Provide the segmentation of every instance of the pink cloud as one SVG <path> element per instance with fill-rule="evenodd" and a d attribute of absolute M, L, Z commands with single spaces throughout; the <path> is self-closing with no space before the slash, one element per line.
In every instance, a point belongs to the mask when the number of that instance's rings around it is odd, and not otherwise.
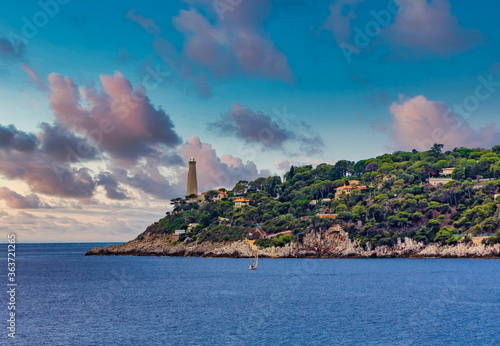
<path fill-rule="evenodd" d="M 100 80 L 103 92 L 99 92 L 93 87 L 78 88 L 71 79 L 54 73 L 49 76 L 50 106 L 58 122 L 70 130 L 81 134 L 93 140 L 103 151 L 108 153 L 114 158 L 133 162 L 140 158 L 154 153 L 161 149 L 173 148 L 180 144 L 180 139 L 169 116 L 160 108 L 156 109 L 142 91 L 133 90 L 131 84 L 121 73 L 117 72 L 113 76 L 101 75 Z M 82 102 L 86 103 L 86 107 Z"/>
<path fill-rule="evenodd" d="M 427 150 L 435 143 L 444 144 L 446 149 L 450 150 L 456 147 L 478 147 L 489 148 L 500 142 L 500 133 L 494 124 L 489 125 L 481 128 L 474 128 L 466 121 L 456 114 L 451 111 L 444 102 L 429 100 L 422 95 L 409 99 L 403 100 L 399 103 L 393 103 L 389 109 L 392 115 L 391 124 L 391 135 L 396 145 L 397 149 L 407 150 L 416 149 L 421 151 Z"/>
<path fill-rule="evenodd" d="M 215 15 L 215 19 L 204 16 L 197 10 L 197 6 L 205 7 L 212 14 L 216 14 L 213 6 L 205 1 L 189 1 L 191 7 L 187 10 L 181 10 L 177 16 L 173 18 L 174 27 L 184 36 L 184 43 L 181 52 L 161 35 L 158 28 L 152 19 L 147 19 L 134 13 L 126 17 L 141 25 L 146 31 L 154 36 L 153 49 L 176 74 L 180 79 L 190 81 L 200 95 L 205 97 L 211 95 L 209 80 L 213 78 L 230 78 L 241 75 L 286 81 L 291 84 L 294 78 L 286 56 L 278 50 L 268 32 L 264 30 L 263 22 L 270 14 L 272 6 L 270 0 L 256 0 L 243 2 L 224 14 L 224 18 Z"/>
<path fill-rule="evenodd" d="M 446 56 L 450 52 L 456 53 L 470 50 L 481 41 L 481 35 L 479 31 L 475 29 L 466 29 L 460 25 L 458 19 L 451 14 L 451 6 L 448 0 L 400 0 L 400 11 L 396 16 L 394 23 L 385 29 L 383 32 L 384 37 L 392 44 L 397 46 L 397 50 L 403 52 L 407 48 L 416 49 L 423 54 L 430 53 Z"/>
<path fill-rule="evenodd" d="M 262 23 L 269 14 L 272 4 L 267 0 L 257 0 L 259 1 L 243 2 L 225 15 L 224 19 L 219 18 L 213 25 L 193 7 L 188 10 L 181 10 L 178 16 L 173 21 L 177 30 L 185 35 L 184 54 L 194 62 L 209 70 L 213 76 L 233 75 L 243 73 L 262 77 L 280 79 L 291 83 L 293 78 L 286 56 L 277 49 L 269 35 L 263 28 Z"/>
<path fill-rule="evenodd" d="M 21 69 L 27 74 L 33 84 L 36 85 L 39 90 L 45 91 L 47 88 L 45 84 L 40 80 L 37 74 L 28 64 L 25 63 L 21 65 Z"/>

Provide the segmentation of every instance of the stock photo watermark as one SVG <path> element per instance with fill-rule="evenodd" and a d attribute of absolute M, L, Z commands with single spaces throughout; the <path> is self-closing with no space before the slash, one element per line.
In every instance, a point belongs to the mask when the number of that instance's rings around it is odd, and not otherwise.
<path fill-rule="evenodd" d="M 22 24 L 20 31 L 21 35 L 11 32 L 6 35 L 16 54 L 20 53 L 22 45 L 25 45 L 38 34 L 40 29 L 46 26 L 50 21 L 50 19 L 55 17 L 59 13 L 61 6 L 67 4 L 72 0 L 41 0 L 37 3 L 40 9 L 41 10 L 35 12 L 30 16 L 24 16 L 21 18 Z"/>
<path fill-rule="evenodd" d="M 16 234 L 9 234 L 7 238 L 7 268 L 8 272 L 7 277 L 7 297 L 8 295 L 7 303 L 8 317 L 7 322 L 8 338 L 16 338 L 16 296 L 17 292 L 16 271 Z"/>
<path fill-rule="evenodd" d="M 486 77 L 482 76 L 477 77 L 478 83 L 474 89 L 474 92 L 467 96 L 459 103 L 455 103 L 451 109 L 444 111 L 441 116 L 447 126 L 446 128 L 437 127 L 433 129 L 429 137 L 422 140 L 416 140 L 415 143 L 418 149 L 423 151 L 426 150 L 435 143 L 442 143 L 446 141 L 451 131 L 456 131 L 473 113 L 479 109 L 481 104 L 490 98 L 500 86 L 500 81 L 495 81 L 493 72 Z"/>
<path fill-rule="evenodd" d="M 233 12 L 238 6 L 242 4 L 244 0 L 215 0 L 212 5 L 215 12 L 216 12 L 218 16 L 222 21 L 225 17 L 225 13 L 229 12 Z M 244 1 L 248 1 L 250 0 L 246 0 Z"/>
<path fill-rule="evenodd" d="M 354 35 L 351 43 L 341 42 L 339 46 L 347 62 L 351 63 L 353 54 L 359 55 L 362 51 L 370 45 L 377 36 L 379 36 L 383 29 L 390 25 L 393 21 L 396 15 L 403 10 L 400 0 L 390 0 L 387 4 L 386 9 L 382 9 L 378 11 L 372 10 L 370 11 L 370 15 L 373 20 L 368 21 L 364 26 L 357 26 L 353 29 Z"/>

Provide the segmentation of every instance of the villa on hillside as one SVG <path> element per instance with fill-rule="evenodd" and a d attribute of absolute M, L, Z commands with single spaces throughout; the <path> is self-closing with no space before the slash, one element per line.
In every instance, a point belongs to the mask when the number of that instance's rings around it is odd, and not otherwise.
<path fill-rule="evenodd" d="M 456 168 L 454 167 L 450 167 L 448 168 L 443 168 L 441 174 L 442 175 L 447 176 L 451 176 L 453 171 Z"/>
<path fill-rule="evenodd" d="M 428 181 L 429 184 L 436 187 L 437 186 L 440 184 L 442 184 L 444 185 L 449 182 L 453 180 L 452 178 L 429 178 Z"/>
<path fill-rule="evenodd" d="M 364 186 L 357 186 L 356 184 L 352 186 L 350 185 L 341 186 L 336 189 L 335 197 L 336 199 L 340 197 L 343 194 L 349 194 L 353 191 L 360 190 L 364 190 L 368 187 Z M 355 181 L 358 182 L 359 184 L 359 181 Z"/>
<path fill-rule="evenodd" d="M 249 200 L 244 198 L 238 198 L 234 200 L 235 205 L 234 206 L 235 210 L 236 209 L 240 208 L 244 206 L 248 206 L 249 204 Z"/>
<path fill-rule="evenodd" d="M 212 198 L 212 201 L 217 202 L 223 199 L 223 198 L 227 198 L 227 193 L 226 191 L 216 190 L 212 190 L 218 193 L 217 195 Z M 208 192 L 211 192 L 209 191 L 202 193 L 201 198 L 202 203 L 204 200 L 205 202 L 205 197 Z"/>

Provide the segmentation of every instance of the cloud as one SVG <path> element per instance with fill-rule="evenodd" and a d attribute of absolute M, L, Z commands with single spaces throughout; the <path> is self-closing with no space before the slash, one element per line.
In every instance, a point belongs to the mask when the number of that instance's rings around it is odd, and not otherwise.
<path fill-rule="evenodd" d="M 91 87 L 78 88 L 70 78 L 54 74 L 49 75 L 50 99 L 50 106 L 55 116 L 55 122 L 51 124 L 42 122 L 38 134 L 27 133 L 17 129 L 14 125 L 0 126 L 0 174 L 8 179 L 24 181 L 33 192 L 62 198 L 75 198 L 80 201 L 89 199 L 94 196 L 97 186 L 102 186 L 107 197 L 114 200 L 123 200 L 128 198 L 120 183 L 159 198 L 170 198 L 180 191 L 175 184 L 177 176 L 171 173 L 174 185 L 163 175 L 173 171 L 184 162 L 176 151 L 181 141 L 174 129 L 173 123 L 168 115 L 160 108 L 155 107 L 140 89 L 133 90 L 130 82 L 117 72 L 114 76 L 101 76 L 101 93 Z M 112 172 L 102 172 L 98 174 L 81 165 L 85 162 L 95 162 L 99 160 Z"/>
<path fill-rule="evenodd" d="M 31 83 L 35 85 L 39 90 L 43 91 L 47 90 L 47 88 L 45 84 L 41 81 L 36 73 L 28 64 L 25 63 L 21 65 L 21 69 L 27 74 L 30 79 Z"/>
<path fill-rule="evenodd" d="M 112 173 L 114 178 L 119 182 L 135 188 L 149 196 L 153 196 L 160 199 L 171 199 L 178 196 L 184 196 L 183 193 L 184 189 L 175 184 L 171 184 L 167 178 L 160 172 L 159 167 L 151 165 L 147 165 L 143 166 L 137 166 L 132 169 L 115 168 Z M 178 175 L 182 174 L 183 170 L 177 170 Z M 177 181 L 178 177 L 174 177 Z"/>
<path fill-rule="evenodd" d="M 87 169 L 83 168 L 78 169 L 69 167 L 67 163 L 56 162 L 52 156 L 54 153 L 50 151 L 45 152 L 39 148 L 39 143 L 37 137 L 33 134 L 29 134 L 16 129 L 14 125 L 4 126 L 0 125 L 0 174 L 9 179 L 17 179 L 25 181 L 34 192 L 51 195 L 64 197 L 87 198 L 92 195 L 94 188 L 94 183 Z"/>
<path fill-rule="evenodd" d="M 0 125 L 0 150 L 14 150 L 18 151 L 25 152 L 33 151 L 37 144 L 37 140 L 35 136 L 31 134 L 18 130 L 14 125 L 10 125 L 7 127 Z"/>
<path fill-rule="evenodd" d="M 330 14 L 329 16 L 324 24 L 324 28 L 332 32 L 337 43 L 347 42 L 350 41 L 351 26 L 351 21 L 357 18 L 357 14 L 355 10 L 358 4 L 365 0 L 338 0 L 329 6 Z"/>
<path fill-rule="evenodd" d="M 118 187 L 118 183 L 112 175 L 108 172 L 104 173 L 98 175 L 97 180 L 98 178 L 97 185 L 103 186 L 106 192 L 106 196 L 110 199 L 117 200 L 123 200 L 128 198 L 124 191 Z"/>
<path fill-rule="evenodd" d="M 159 35 L 161 32 L 160 28 L 156 25 L 155 21 L 151 19 L 149 19 L 141 15 L 138 15 L 136 9 L 131 9 L 126 13 L 125 18 L 135 22 L 142 26 L 148 34 L 157 35 Z"/>
<path fill-rule="evenodd" d="M 424 54 L 432 53 L 441 56 L 448 56 L 450 52 L 457 53 L 467 51 L 481 42 L 481 35 L 479 31 L 475 29 L 468 30 L 461 26 L 457 18 L 451 14 L 451 6 L 448 0 L 400 0 L 400 12 L 397 14 L 393 24 L 383 30 L 383 35 L 391 45 L 396 45 L 398 51 L 412 56 L 417 52 Z M 405 51 L 405 49 L 411 49 L 411 52 Z"/>
<path fill-rule="evenodd" d="M 175 131 L 173 122 L 163 109 L 154 107 L 142 91 L 132 89 L 131 83 L 117 71 L 113 76 L 101 75 L 100 80 L 103 92 L 99 92 L 93 87 L 78 88 L 70 78 L 53 73 L 49 76 L 50 106 L 58 122 L 68 129 L 92 139 L 97 146 L 103 151 L 110 154 L 114 158 L 134 162 L 141 158 L 159 151 L 173 148 L 180 144 L 181 140 Z M 88 108 L 81 104 L 83 100 L 88 106 Z"/>
<path fill-rule="evenodd" d="M 199 63 L 210 71 L 211 75 L 234 75 L 247 72 L 251 75 L 282 80 L 292 83 L 292 74 L 285 55 L 278 51 L 273 42 L 263 28 L 262 23 L 265 18 L 269 16 L 271 5 L 270 1 L 264 0 L 255 0 L 251 2 L 243 2 L 227 14 L 224 20 L 217 20 L 216 24 L 212 24 L 195 9 L 181 10 L 179 14 L 174 20 L 174 24 L 178 31 L 184 34 L 186 39 L 183 52 L 193 61 Z"/>
<path fill-rule="evenodd" d="M 40 150 L 50 156 L 55 160 L 59 162 L 87 161 L 97 159 L 99 156 L 99 152 L 92 142 L 91 142 L 86 138 L 78 136 L 69 131 L 60 124 L 51 125 L 47 123 L 40 123 L 41 132 L 38 135 L 38 139 L 40 143 Z"/>
<path fill-rule="evenodd" d="M 0 151 L 0 173 L 9 179 L 13 179 L 22 180 L 27 183 L 34 192 L 53 196 L 75 198 L 90 198 L 94 191 L 95 184 L 87 168 L 76 168 L 70 167 L 66 164 L 54 162 L 48 155 L 35 151 L 27 153 L 10 151 Z"/>
<path fill-rule="evenodd" d="M 24 55 L 25 50 L 25 46 L 24 43 L 20 42 L 16 42 L 17 47 L 16 47 L 12 44 L 10 40 L 4 38 L 0 38 L 0 58 L 3 58 L 9 60 L 16 60 L 21 59 Z"/>
<path fill-rule="evenodd" d="M 242 159 L 228 155 L 224 155 L 219 158 L 215 150 L 210 144 L 202 143 L 199 137 L 190 137 L 183 146 L 180 151 L 186 163 L 190 157 L 195 157 L 197 164 L 197 173 L 199 192 L 207 191 L 213 189 L 223 187 L 232 189 L 238 181 L 243 180 L 250 181 L 262 176 L 268 176 L 272 174 L 266 170 L 259 171 L 254 162 L 250 161 L 243 163 Z M 187 168 L 180 173 L 182 178 L 181 183 L 187 183 Z"/>
<path fill-rule="evenodd" d="M 417 149 L 422 151 L 427 150 L 435 143 L 444 144 L 446 149 L 452 149 L 456 147 L 478 147 L 489 148 L 500 142 L 500 133 L 494 124 L 476 129 L 458 115 L 450 110 L 444 102 L 427 100 L 422 94 L 413 98 L 404 100 L 400 103 L 393 103 L 389 109 L 392 115 L 391 122 L 391 135 L 398 149 L 406 150 Z"/>
<path fill-rule="evenodd" d="M 288 160 L 283 160 L 285 161 L 276 162 L 276 164 L 279 170 L 284 171 L 289 171 L 292 165 L 292 163 Z"/>
<path fill-rule="evenodd" d="M 324 145 L 321 137 L 313 132 L 311 127 L 305 123 L 293 121 L 285 117 L 288 114 L 279 114 L 278 119 L 274 120 L 271 117 L 260 112 L 255 112 L 239 104 L 235 103 L 227 113 L 221 115 L 217 121 L 208 124 L 208 129 L 216 131 L 221 135 L 233 136 L 247 143 L 255 144 L 259 144 L 266 149 L 282 149 L 289 152 L 289 150 L 283 146 L 288 142 L 296 142 L 300 151 L 307 154 L 312 154 L 320 152 Z"/>
<path fill-rule="evenodd" d="M 234 103 L 230 111 L 220 116 L 222 117 L 217 121 L 209 124 L 209 129 L 213 129 L 218 131 L 222 134 L 227 134 L 232 135 L 249 143 L 260 143 L 270 148 L 281 148 L 284 142 L 291 138 L 293 134 L 280 126 L 269 117 L 261 112 L 255 112 L 236 103 Z"/>
<path fill-rule="evenodd" d="M 154 21 L 136 14 L 135 10 L 130 10 L 126 17 L 142 26 L 148 33 L 154 36 L 153 47 L 156 53 L 172 70 L 181 80 L 188 81 L 193 85 L 200 96 L 205 97 L 211 96 L 210 78 L 226 79 L 241 76 L 246 76 L 284 81 L 291 84 L 294 78 L 285 55 L 278 50 L 270 36 L 264 29 L 263 22 L 269 16 L 272 5 L 271 0 L 245 1 L 233 7 L 222 15 L 216 15 L 213 4 L 205 1 L 189 1 L 190 6 L 188 10 L 180 10 L 179 14 L 173 18 L 173 23 L 176 30 L 183 35 L 184 41 L 182 50 L 178 49 L 161 35 L 161 31 Z M 197 8 L 203 8 L 212 16 L 203 16 Z"/>
<path fill-rule="evenodd" d="M 6 187 L 0 187 L 0 199 L 4 200 L 8 207 L 16 209 L 29 209 L 42 208 L 49 207 L 45 203 L 44 204 L 36 194 L 32 194 L 23 196 L 13 191 Z"/>

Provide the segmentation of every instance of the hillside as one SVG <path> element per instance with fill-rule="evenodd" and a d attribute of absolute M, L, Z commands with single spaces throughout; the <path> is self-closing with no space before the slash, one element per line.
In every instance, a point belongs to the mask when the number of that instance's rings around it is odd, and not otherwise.
<path fill-rule="evenodd" d="M 161 237 L 172 246 L 179 244 L 226 244 L 251 238 L 259 248 L 279 248 L 303 243 L 305 236 L 312 232 L 323 232 L 335 226 L 346 232 L 350 242 L 361 249 L 368 250 L 384 246 L 390 248 L 409 240 L 423 245 L 443 246 L 464 245 L 480 242 L 487 247 L 500 243 L 499 220 L 500 166 L 500 146 L 495 146 L 491 150 L 459 148 L 442 153 L 442 145 L 435 144 L 428 152 L 398 152 L 356 162 L 342 160 L 333 165 L 321 164 L 314 168 L 310 166 L 292 167 L 285 175 L 283 180 L 279 177 L 260 178 L 252 182 L 241 181 L 219 201 L 218 192 L 208 192 L 203 203 L 194 201 L 188 197 L 173 199 L 174 210 L 137 237 L 137 242 L 152 236 Z M 179 236 L 174 236 L 175 230 L 190 230 Z"/>

